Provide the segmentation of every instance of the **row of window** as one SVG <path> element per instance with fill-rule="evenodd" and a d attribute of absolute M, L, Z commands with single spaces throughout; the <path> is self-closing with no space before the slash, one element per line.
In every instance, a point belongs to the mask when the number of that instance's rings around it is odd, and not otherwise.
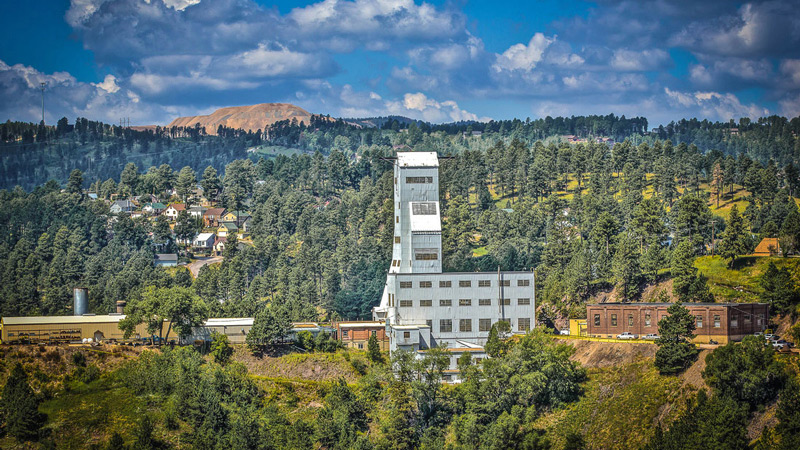
<path fill-rule="evenodd" d="M 473 319 L 458 319 L 458 332 L 473 332 Z M 439 333 L 446 333 L 453 332 L 453 319 L 441 319 L 439 322 Z M 478 332 L 487 332 L 491 330 L 492 323 L 492 319 L 486 318 L 478 319 Z M 518 331 L 526 331 L 530 330 L 531 318 L 518 318 L 517 323 Z M 511 328 L 511 319 L 500 319 L 500 321 L 506 321 Z M 428 326 L 432 327 L 432 320 L 427 321 Z"/>
<path fill-rule="evenodd" d="M 517 305 L 523 306 L 527 306 L 531 305 L 531 298 L 517 298 Z M 487 298 L 485 299 L 478 299 L 478 306 L 492 306 L 492 299 Z M 439 299 L 439 307 L 447 307 L 453 304 L 452 299 Z M 472 306 L 472 299 L 458 299 L 458 306 Z M 399 306 L 409 308 L 413 307 L 413 300 L 400 300 Z M 419 307 L 432 307 L 433 301 L 431 300 L 419 300 Z M 502 305 L 511 305 L 511 299 L 505 297 L 502 301 Z"/>
<path fill-rule="evenodd" d="M 458 280 L 458 287 L 465 288 L 472 287 L 472 280 Z M 448 288 L 452 287 L 452 280 L 442 280 L 438 282 L 440 288 Z M 517 286 L 522 287 L 526 287 L 530 286 L 530 279 L 517 279 Z M 492 287 L 492 280 L 478 280 L 478 287 Z M 413 287 L 413 281 L 399 281 L 399 287 L 404 289 Z M 432 281 L 420 281 L 418 286 L 421 288 L 432 288 Z M 510 287 L 511 283 L 511 280 L 500 280 L 501 286 Z"/>
<path fill-rule="evenodd" d="M 433 183 L 433 177 L 429 176 L 420 176 L 416 177 L 406 177 L 406 183 L 409 184 L 424 184 Z"/>
<path fill-rule="evenodd" d="M 713 315 L 713 328 L 721 328 L 721 315 Z M 696 328 L 703 328 L 704 324 L 702 315 L 695 315 Z M 738 315 L 731 315 L 731 328 L 739 328 Z M 645 314 L 644 325 L 645 327 L 649 327 L 652 325 L 651 314 Z M 751 314 L 744 314 L 744 325 L 747 326 L 751 324 L 752 320 Z M 633 328 L 634 324 L 634 318 L 633 314 L 628 314 L 627 318 L 628 326 Z M 618 323 L 617 314 L 611 314 L 611 326 L 616 327 Z M 594 314 L 594 325 L 600 327 L 600 314 Z M 757 319 L 759 327 L 763 322 L 763 315 L 759 314 Z"/>

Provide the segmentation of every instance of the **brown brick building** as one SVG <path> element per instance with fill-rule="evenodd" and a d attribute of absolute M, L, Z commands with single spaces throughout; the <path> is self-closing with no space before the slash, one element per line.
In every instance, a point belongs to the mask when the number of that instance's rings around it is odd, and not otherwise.
<path fill-rule="evenodd" d="M 386 333 L 386 328 L 385 323 L 377 321 L 352 321 L 350 322 L 339 322 L 335 324 L 337 338 L 343 343 L 345 347 L 366 350 L 370 336 L 375 335 L 378 341 L 381 351 L 389 351 L 389 339 Z"/>
<path fill-rule="evenodd" d="M 695 318 L 696 330 L 695 343 L 707 343 L 712 339 L 722 344 L 740 340 L 745 336 L 765 329 L 768 321 L 768 305 L 763 303 L 683 303 Z M 604 303 L 602 304 L 587 305 L 587 335 L 597 337 L 614 337 L 626 331 L 641 336 L 653 333 L 658 335 L 658 321 L 668 315 L 667 310 L 671 303 Z"/>

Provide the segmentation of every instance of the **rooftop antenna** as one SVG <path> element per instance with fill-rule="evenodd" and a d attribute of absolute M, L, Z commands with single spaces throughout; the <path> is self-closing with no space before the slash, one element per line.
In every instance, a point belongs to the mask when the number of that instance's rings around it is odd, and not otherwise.
<path fill-rule="evenodd" d="M 44 113 L 45 115 L 44 108 L 44 93 L 46 86 L 47 83 L 41 81 L 40 86 L 42 101 L 42 124 L 46 123 L 45 122 L 45 118 Z"/>

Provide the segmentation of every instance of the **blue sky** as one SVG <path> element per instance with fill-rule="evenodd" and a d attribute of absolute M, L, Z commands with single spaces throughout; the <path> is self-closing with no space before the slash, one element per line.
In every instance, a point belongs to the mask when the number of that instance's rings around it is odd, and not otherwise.
<path fill-rule="evenodd" d="M 133 124 L 166 124 L 175 116 L 205 113 L 224 106 L 272 102 L 292 102 L 314 113 L 351 117 L 397 114 L 437 122 L 612 113 L 646 116 L 653 126 L 682 118 L 698 117 L 716 120 L 777 114 L 795 118 L 800 112 L 800 15 L 797 1 L 751 1 L 695 0 L 501 1 L 329 0 L 316 1 L 220 0 L 43 0 L 40 2 L 0 2 L 0 104 L 0 119 L 35 121 L 41 115 L 39 82 L 47 82 L 46 119 L 50 124 L 64 115 L 72 121 L 79 116 L 110 122 L 129 116 Z"/>

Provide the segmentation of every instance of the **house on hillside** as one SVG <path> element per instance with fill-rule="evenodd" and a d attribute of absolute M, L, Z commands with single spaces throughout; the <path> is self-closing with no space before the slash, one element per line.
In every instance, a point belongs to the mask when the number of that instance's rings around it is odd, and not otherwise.
<path fill-rule="evenodd" d="M 228 234 L 235 233 L 239 233 L 239 227 L 235 223 L 231 222 L 221 222 L 217 230 L 217 235 L 221 237 L 226 237 L 230 235 Z"/>
<path fill-rule="evenodd" d="M 223 254 L 222 253 L 224 252 L 225 246 L 227 242 L 227 237 L 223 237 L 217 236 L 213 247 L 214 254 L 218 256 Z"/>
<path fill-rule="evenodd" d="M 171 204 L 165 210 L 163 214 L 171 220 L 177 220 L 179 213 L 186 210 L 186 204 L 175 203 Z"/>
<path fill-rule="evenodd" d="M 213 247 L 217 236 L 213 233 L 199 233 L 192 242 L 192 246 L 196 249 L 203 250 L 211 250 Z"/>
<path fill-rule="evenodd" d="M 154 265 L 157 267 L 173 267 L 178 265 L 178 255 L 174 253 L 168 254 L 156 254 L 154 260 Z"/>
<path fill-rule="evenodd" d="M 237 224 L 237 226 L 241 226 L 243 222 L 251 217 L 249 213 L 240 211 L 227 211 L 222 217 L 219 221 L 226 222 L 232 222 Z"/>
<path fill-rule="evenodd" d="M 781 250 L 779 240 L 778 238 L 764 238 L 757 246 L 753 253 L 753 256 L 775 256 L 781 254 Z"/>
<path fill-rule="evenodd" d="M 134 211 L 136 207 L 134 203 L 127 199 L 123 200 L 118 200 L 113 202 L 110 207 L 110 212 L 114 214 L 127 213 Z"/>
<path fill-rule="evenodd" d="M 167 208 L 165 204 L 158 202 L 153 203 L 147 203 L 142 209 L 145 213 L 150 214 L 156 214 L 154 215 L 160 214 Z"/>
<path fill-rule="evenodd" d="M 205 212 L 208 209 L 202 206 L 193 206 L 189 208 L 189 214 L 194 218 L 199 218 L 203 217 Z"/>
<path fill-rule="evenodd" d="M 226 212 L 225 208 L 210 208 L 205 211 L 203 215 L 204 225 L 207 227 L 217 227 L 222 217 Z"/>

